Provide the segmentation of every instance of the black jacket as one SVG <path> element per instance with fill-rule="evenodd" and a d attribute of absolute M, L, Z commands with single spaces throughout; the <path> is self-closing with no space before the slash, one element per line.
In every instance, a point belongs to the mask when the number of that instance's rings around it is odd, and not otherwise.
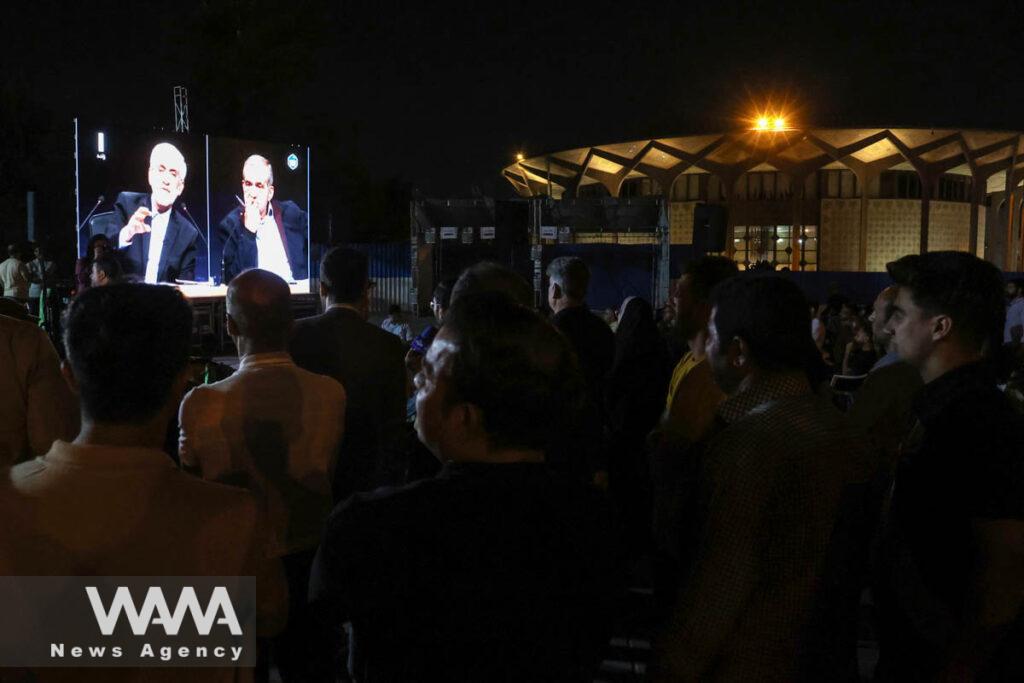
<path fill-rule="evenodd" d="M 196 251 L 200 237 L 200 231 L 185 214 L 172 207 L 167 230 L 164 240 L 157 276 L 158 282 L 173 282 L 177 279 L 186 280 L 195 280 Z M 150 233 L 135 236 L 130 245 L 118 251 L 128 275 L 145 276 L 149 247 Z M 114 208 L 115 214 L 120 221 L 118 225 L 122 228 L 140 206 L 151 207 L 151 195 L 147 193 L 123 192 L 118 195 Z M 116 242 L 119 237 L 115 234 L 110 238 Z"/>
<path fill-rule="evenodd" d="M 223 241 L 223 282 L 227 283 L 245 269 L 258 267 L 258 259 L 255 233 L 245 228 L 241 207 L 232 210 L 220 223 L 219 228 Z M 307 214 L 292 201 L 271 201 L 271 207 L 289 260 L 294 280 L 303 280 L 308 278 Z"/>
<path fill-rule="evenodd" d="M 344 386 L 347 396 L 345 431 L 334 476 L 333 493 L 337 502 L 356 491 L 370 490 L 387 481 L 386 469 L 389 462 L 391 437 L 400 433 L 406 416 L 406 371 L 404 363 L 404 347 L 399 339 L 362 319 L 354 310 L 336 307 L 320 315 L 297 321 L 289 349 L 296 364 L 309 371 L 332 377 Z"/>

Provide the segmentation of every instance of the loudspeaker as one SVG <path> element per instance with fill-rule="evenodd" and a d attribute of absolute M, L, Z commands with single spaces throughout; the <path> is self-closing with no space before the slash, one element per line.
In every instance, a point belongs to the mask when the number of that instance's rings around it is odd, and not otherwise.
<path fill-rule="evenodd" d="M 693 233 L 694 254 L 701 255 L 708 253 L 725 251 L 726 247 L 727 220 L 725 208 L 717 205 L 698 204 L 694 208 Z"/>

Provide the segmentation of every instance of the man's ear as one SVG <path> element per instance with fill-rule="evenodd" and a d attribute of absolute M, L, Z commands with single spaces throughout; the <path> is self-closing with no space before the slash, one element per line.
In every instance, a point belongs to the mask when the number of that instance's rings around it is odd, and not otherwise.
<path fill-rule="evenodd" d="M 553 288 L 552 293 L 552 298 L 556 300 L 563 298 L 564 294 L 560 285 L 556 283 L 552 283 Z"/>
<path fill-rule="evenodd" d="M 453 407 L 454 415 L 460 428 L 466 436 L 473 438 L 478 436 L 483 437 L 486 433 L 484 427 L 483 413 L 479 407 L 474 404 L 463 402 Z"/>
<path fill-rule="evenodd" d="M 60 370 L 65 381 L 70 389 L 75 395 L 79 394 L 78 382 L 74 375 L 73 370 L 68 360 L 64 359 L 61 363 Z"/>
<path fill-rule="evenodd" d="M 236 337 L 239 335 L 237 323 L 233 317 L 230 313 L 226 313 L 226 329 L 229 336 Z"/>
<path fill-rule="evenodd" d="M 949 337 L 952 333 L 954 326 L 952 318 L 946 315 L 939 314 L 932 319 L 932 338 L 934 342 Z"/>
<path fill-rule="evenodd" d="M 730 341 L 728 355 L 729 361 L 732 366 L 738 369 L 744 370 L 749 368 L 751 362 L 750 347 L 743 338 L 736 336 Z"/>
<path fill-rule="evenodd" d="M 325 284 L 321 280 L 319 283 L 319 296 L 322 298 L 327 298 L 329 292 Z"/>

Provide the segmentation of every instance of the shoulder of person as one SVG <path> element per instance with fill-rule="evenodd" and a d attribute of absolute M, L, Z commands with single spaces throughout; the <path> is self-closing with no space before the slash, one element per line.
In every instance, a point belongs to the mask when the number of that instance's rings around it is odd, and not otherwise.
<path fill-rule="evenodd" d="M 44 351 L 48 345 L 52 350 L 52 345 L 45 331 L 32 321 L 22 320 L 0 314 L 0 332 L 11 341 L 11 347 L 19 354 L 27 354 L 31 353 L 33 358 L 37 357 L 40 351 Z"/>
<path fill-rule="evenodd" d="M 229 524 L 244 524 L 246 528 L 255 525 L 259 510 L 256 499 L 248 490 L 214 482 L 207 481 L 178 470 L 173 470 L 170 474 L 173 485 L 177 490 L 177 498 L 182 502 L 183 506 L 193 510 L 201 516 L 216 515 Z"/>
<path fill-rule="evenodd" d="M 19 484 L 45 472 L 47 468 L 47 464 L 43 455 L 17 464 L 10 467 L 4 472 L 0 473 L 0 479 L 4 486 L 9 486 L 16 490 L 19 488 Z"/>
<path fill-rule="evenodd" d="M 219 223 L 219 227 L 224 230 L 230 231 L 242 225 L 241 207 L 233 207 L 221 220 Z"/>
<path fill-rule="evenodd" d="M 404 359 L 405 350 L 402 341 L 394 334 L 385 330 L 381 327 L 374 325 L 367 320 L 364 327 L 366 334 L 380 344 L 380 349 L 387 353 L 398 353 Z"/>
<path fill-rule="evenodd" d="M 200 384 L 194 387 L 187 392 L 182 399 L 181 404 L 181 413 L 185 412 L 186 406 L 190 409 L 194 409 L 201 405 L 211 397 L 215 390 L 211 388 L 221 382 L 217 382 L 212 384 Z"/>
<path fill-rule="evenodd" d="M 329 323 L 329 319 L 326 313 L 322 313 L 303 318 L 295 319 L 293 326 L 293 339 L 298 335 L 307 335 L 313 333 L 319 328 Z"/>
<path fill-rule="evenodd" d="M 294 201 L 288 200 L 283 200 L 276 203 L 279 205 L 283 221 L 287 221 L 291 219 L 300 220 L 304 212 Z"/>
<path fill-rule="evenodd" d="M 296 365 L 293 370 L 306 382 L 311 386 L 315 387 L 319 396 L 329 398 L 333 397 L 336 398 L 344 399 L 346 394 L 345 388 L 339 381 L 332 377 L 312 372 Z"/>
<path fill-rule="evenodd" d="M 399 502 L 412 503 L 427 498 L 431 498 L 437 490 L 445 487 L 449 480 L 435 478 L 429 478 L 406 484 L 391 486 L 383 486 L 370 491 L 357 493 L 351 496 L 348 502 L 339 507 L 351 506 L 358 509 L 375 511 L 396 506 Z"/>
<path fill-rule="evenodd" d="M 120 192 L 115 201 L 115 206 L 120 206 L 126 209 L 130 208 L 132 212 L 140 205 L 146 202 L 149 196 L 149 193 L 133 192 Z"/>

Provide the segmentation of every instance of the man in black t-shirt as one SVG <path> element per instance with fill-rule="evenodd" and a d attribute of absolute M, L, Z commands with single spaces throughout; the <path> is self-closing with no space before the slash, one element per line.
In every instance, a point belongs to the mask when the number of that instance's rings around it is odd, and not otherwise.
<path fill-rule="evenodd" d="M 925 384 L 912 406 L 918 422 L 904 441 L 898 465 L 882 557 L 880 679 L 888 681 L 939 680 L 1024 680 L 1024 620 L 1021 613 L 1024 591 L 1024 423 L 998 389 L 987 352 L 998 347 L 1004 316 L 1002 277 L 993 265 L 963 252 L 932 252 L 900 258 L 887 267 L 899 290 L 887 329 L 894 334 L 894 346 L 901 359 L 917 368 Z"/>
<path fill-rule="evenodd" d="M 612 596 L 612 553 L 606 509 L 599 493 L 550 471 L 543 455 L 552 438 L 570 422 L 582 387 L 577 366 L 566 341 L 543 318 L 499 293 L 463 297 L 453 304 L 417 375 L 416 429 L 420 440 L 445 464 L 439 476 L 407 486 L 357 494 L 334 510 L 312 570 L 310 598 L 332 622 L 352 622 L 350 670 L 358 681 L 589 681 L 608 632 L 608 601 Z"/>

